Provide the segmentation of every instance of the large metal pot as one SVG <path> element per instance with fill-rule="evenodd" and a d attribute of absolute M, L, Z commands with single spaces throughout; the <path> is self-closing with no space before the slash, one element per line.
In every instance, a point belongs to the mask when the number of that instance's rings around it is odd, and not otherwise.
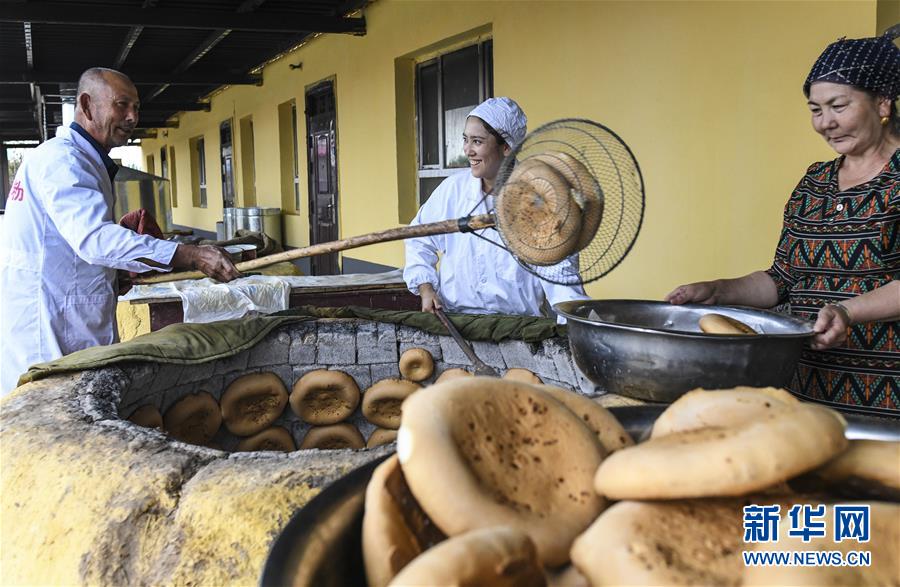
<path fill-rule="evenodd" d="M 628 300 L 563 301 L 553 308 L 568 320 L 568 334 L 574 362 L 584 375 L 607 392 L 646 400 L 671 402 L 687 391 L 699 387 L 710 389 L 728 388 L 740 385 L 782 387 L 788 384 L 804 345 L 813 335 L 811 323 L 791 316 L 757 309 L 689 304 L 678 306 L 656 301 Z M 715 335 L 701 332 L 697 323 L 701 316 L 711 312 L 730 316 L 754 328 L 760 335 Z"/>

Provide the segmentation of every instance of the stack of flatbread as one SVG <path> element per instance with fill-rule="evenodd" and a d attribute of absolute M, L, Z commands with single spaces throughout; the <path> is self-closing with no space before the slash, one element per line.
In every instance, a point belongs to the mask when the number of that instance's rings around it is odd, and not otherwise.
<path fill-rule="evenodd" d="M 647 440 L 636 445 L 615 417 L 590 399 L 557 387 L 471 376 L 423 388 L 404 401 L 396 454 L 378 467 L 367 488 L 363 526 L 363 552 L 369 585 L 522 585 L 900 585 L 900 442 L 847 441 L 845 420 L 834 410 L 800 402 L 784 390 L 743 388 L 690 392 L 671 405 L 656 421 Z M 753 550 L 871 552 L 870 566 L 746 566 L 742 553 Z M 870 541 L 833 541 L 831 525 L 833 504 L 870 504 Z M 744 506 L 781 506 L 778 543 L 745 543 Z M 806 541 L 789 535 L 788 511 L 796 504 L 824 505 L 829 526 L 827 536 Z"/>

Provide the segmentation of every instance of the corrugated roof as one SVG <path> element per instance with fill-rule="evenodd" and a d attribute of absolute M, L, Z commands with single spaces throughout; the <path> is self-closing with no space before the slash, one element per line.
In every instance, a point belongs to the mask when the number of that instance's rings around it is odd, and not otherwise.
<path fill-rule="evenodd" d="M 89 67 L 100 66 L 118 69 L 132 77 L 138 87 L 143 102 L 140 129 L 158 128 L 179 111 L 199 109 L 202 98 L 222 86 L 260 81 L 249 72 L 316 33 L 365 34 L 365 21 L 361 14 L 350 16 L 367 4 L 367 0 L 38 0 L 27 2 L 0 0 L 0 141 L 39 139 L 53 136 L 56 126 L 61 123 L 61 102 L 74 99 L 74 88 L 80 74 Z"/>

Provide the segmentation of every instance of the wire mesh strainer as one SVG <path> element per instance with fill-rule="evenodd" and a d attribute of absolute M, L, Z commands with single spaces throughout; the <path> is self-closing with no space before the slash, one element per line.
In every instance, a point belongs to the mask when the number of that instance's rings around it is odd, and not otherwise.
<path fill-rule="evenodd" d="M 547 124 L 535 130 L 504 160 L 497 178 L 497 229 L 505 245 L 525 269 L 546 281 L 566 285 L 591 282 L 607 274 L 621 262 L 633 246 L 642 222 L 644 206 L 644 185 L 638 164 L 631 151 L 616 133 L 599 123 L 580 119 L 561 119 Z M 569 189 L 569 198 L 558 192 L 562 189 Z M 552 262 L 566 256 L 562 262 Z"/>

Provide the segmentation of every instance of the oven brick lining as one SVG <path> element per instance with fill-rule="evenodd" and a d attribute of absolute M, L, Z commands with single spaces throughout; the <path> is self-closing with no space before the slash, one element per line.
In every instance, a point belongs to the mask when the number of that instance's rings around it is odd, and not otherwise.
<path fill-rule="evenodd" d="M 191 366 L 137 364 L 125 370 L 133 382 L 124 392 L 119 408 L 120 417 L 125 418 L 142 405 L 153 404 L 163 413 L 175 402 L 186 395 L 202 390 L 211 393 L 218 401 L 228 385 L 243 374 L 270 371 L 278 375 L 290 392 L 294 383 L 308 372 L 318 369 L 342 370 L 353 377 L 362 392 L 379 380 L 400 377 L 398 361 L 403 352 L 411 348 L 426 348 L 435 359 L 435 374 L 422 384 L 432 383 L 444 370 L 471 367 L 471 363 L 450 336 L 440 336 L 407 326 L 353 319 L 324 319 L 313 322 L 292 323 L 274 331 L 252 348 L 229 358 Z M 573 365 L 566 340 L 549 339 L 541 342 L 505 341 L 498 343 L 476 341 L 473 345 L 476 354 L 485 362 L 503 372 L 511 368 L 526 368 L 534 372 L 546 383 L 590 394 L 596 392 L 594 385 L 581 376 Z M 311 426 L 299 420 L 288 407 L 275 423 L 288 429 L 298 446 Z M 357 410 L 347 421 L 359 428 L 365 438 L 376 428 Z M 223 429 L 214 441 L 230 451 L 238 441 Z"/>
<path fill-rule="evenodd" d="M 435 377 L 445 369 L 469 365 L 452 340 L 406 327 L 358 320 L 322 320 L 285 325 L 251 348 L 232 357 L 198 365 L 136 363 L 51 377 L 22 386 L 3 400 L 0 413 L 0 584 L 100 584 L 104 585 L 215 584 L 256 584 L 272 541 L 294 513 L 333 480 L 393 449 L 235 453 L 180 443 L 158 431 L 138 427 L 123 419 L 141 404 L 152 403 L 163 411 L 187 393 L 203 388 L 219 399 L 227 384 L 246 372 L 273 370 L 289 388 L 303 374 L 319 367 L 346 370 L 363 389 L 383 378 L 400 376 L 397 362 L 401 351 L 418 345 L 431 350 L 437 362 Z M 575 370 L 565 341 L 553 339 L 535 345 L 516 341 L 476 344 L 476 353 L 500 370 L 520 366 L 534 371 L 546 382 L 585 392 L 595 391 Z M 278 420 L 299 442 L 309 428 L 287 409 Z M 358 411 L 350 420 L 367 436 L 373 428 Z"/>

